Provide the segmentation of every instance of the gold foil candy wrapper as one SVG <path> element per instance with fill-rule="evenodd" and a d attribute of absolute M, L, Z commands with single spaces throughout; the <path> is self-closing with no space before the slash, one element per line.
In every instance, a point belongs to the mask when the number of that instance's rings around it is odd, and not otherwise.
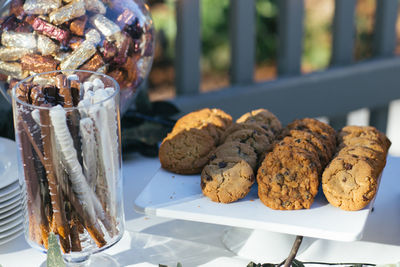
<path fill-rule="evenodd" d="M 29 74 L 28 72 L 23 71 L 22 66 L 20 63 L 14 62 L 8 62 L 0 61 L 0 73 L 17 79 L 22 79 L 26 78 Z"/>
<path fill-rule="evenodd" d="M 48 37 L 43 35 L 38 35 L 37 42 L 37 46 L 38 50 L 43 56 L 55 54 L 60 48 L 59 46 Z"/>
<path fill-rule="evenodd" d="M 102 1 L 100 0 L 84 0 L 85 4 L 86 11 L 87 10 L 96 13 L 101 14 L 105 14 L 106 12 L 106 7 Z"/>
<path fill-rule="evenodd" d="M 3 46 L 10 47 L 17 47 L 29 49 L 31 50 L 36 49 L 37 45 L 36 37 L 35 37 L 34 33 L 27 33 L 8 31 L 4 31 L 1 37 L 1 42 Z"/>
<path fill-rule="evenodd" d="M 50 22 L 54 24 L 59 25 L 65 22 L 78 17 L 85 15 L 86 11 L 85 9 L 85 5 L 83 0 L 75 0 L 70 3 L 56 10 L 55 10 L 49 14 Z"/>
<path fill-rule="evenodd" d="M 0 47 L 0 60 L 3 61 L 15 61 L 20 59 L 25 55 L 31 53 L 32 51 L 28 49 L 19 47 Z"/>
<path fill-rule="evenodd" d="M 95 45 L 99 44 L 101 41 L 101 37 L 100 33 L 96 30 L 95 29 L 91 29 L 85 34 L 85 38 L 87 42 L 88 41 L 94 44 Z"/>
<path fill-rule="evenodd" d="M 86 40 L 75 50 L 67 57 L 61 62 L 60 67 L 63 70 L 67 70 L 78 69 L 80 66 L 94 55 L 96 51 L 96 49 L 95 45 L 91 42 Z"/>
<path fill-rule="evenodd" d="M 109 38 L 115 34 L 121 31 L 120 27 L 115 23 L 110 20 L 104 16 L 100 14 L 95 14 L 97 15 L 92 16 L 90 20 L 91 22 L 97 29 L 99 31 L 107 38 Z"/>
<path fill-rule="evenodd" d="M 54 59 L 55 59 L 61 62 L 65 60 L 70 54 L 69 52 L 58 52 L 54 55 Z"/>
<path fill-rule="evenodd" d="M 56 82 L 56 81 L 55 77 L 46 75 L 37 75 L 39 76 L 35 76 L 32 80 L 32 83 L 35 84 L 44 86 L 48 85 L 52 85 L 55 86 Z"/>
<path fill-rule="evenodd" d="M 61 6 L 62 2 L 61 0 L 26 0 L 23 6 L 25 12 L 29 14 L 41 15 L 46 14 L 52 11 L 53 10 L 57 9 Z"/>

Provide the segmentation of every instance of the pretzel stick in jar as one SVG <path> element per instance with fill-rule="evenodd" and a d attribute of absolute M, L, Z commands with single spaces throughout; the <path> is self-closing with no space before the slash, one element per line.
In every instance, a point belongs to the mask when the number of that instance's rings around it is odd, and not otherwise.
<path fill-rule="evenodd" d="M 59 234 L 60 238 L 60 242 L 64 253 L 68 253 L 70 251 L 69 236 L 69 227 L 67 222 L 63 204 L 62 199 L 62 195 L 58 183 L 52 160 L 52 143 L 50 123 L 49 110 L 45 109 L 41 109 L 40 111 L 41 132 L 44 152 L 44 158 L 45 164 L 44 166 L 46 170 L 53 212 L 53 217 L 52 228 L 55 232 Z M 41 106 L 49 107 L 50 105 L 46 104 Z"/>

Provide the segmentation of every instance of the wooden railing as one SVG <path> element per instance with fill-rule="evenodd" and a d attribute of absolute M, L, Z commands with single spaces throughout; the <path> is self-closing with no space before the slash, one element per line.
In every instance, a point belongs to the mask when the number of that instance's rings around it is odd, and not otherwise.
<path fill-rule="evenodd" d="M 230 31 L 231 57 L 230 76 L 231 86 L 214 92 L 199 93 L 200 83 L 200 0 L 176 0 L 177 20 L 176 61 L 176 98 L 172 100 L 184 113 L 203 107 L 219 107 L 236 116 L 253 109 L 262 107 L 269 109 L 280 117 L 284 123 L 299 117 L 328 116 L 331 124 L 336 128 L 346 125 L 347 113 L 357 109 L 366 107 L 370 109 L 370 124 L 386 132 L 388 112 L 388 103 L 392 100 L 400 98 L 400 58 L 394 57 L 398 0 L 378 0 L 376 9 L 374 39 L 374 56 L 371 60 L 354 64 L 353 58 L 355 27 L 355 12 L 356 0 L 336 0 L 333 24 L 333 39 L 331 67 L 324 71 L 301 75 L 301 62 L 303 35 L 304 0 L 279 0 L 278 31 L 279 31 L 277 60 L 278 78 L 273 81 L 254 83 L 253 79 L 255 60 L 255 0 L 230 0 Z"/>

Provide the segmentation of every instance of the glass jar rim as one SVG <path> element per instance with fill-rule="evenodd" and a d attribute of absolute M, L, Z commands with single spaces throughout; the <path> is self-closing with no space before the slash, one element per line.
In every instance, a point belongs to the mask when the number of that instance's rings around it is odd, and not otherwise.
<path fill-rule="evenodd" d="M 24 106 L 34 109 L 38 109 L 49 110 L 55 106 L 47 107 L 39 106 L 27 103 L 19 99 L 16 95 L 16 89 L 22 84 L 32 79 L 37 76 L 40 76 L 55 73 L 73 72 L 75 74 L 78 72 L 90 73 L 94 75 L 102 76 L 110 80 L 114 85 L 114 93 L 108 96 L 104 99 L 95 103 L 85 104 L 81 106 L 77 106 L 73 107 L 63 108 L 65 111 L 69 111 L 78 110 L 82 108 L 86 108 L 102 104 L 115 97 L 120 91 L 120 87 L 117 81 L 112 77 L 103 73 L 85 70 L 69 69 L 65 70 L 58 70 L 46 72 L 38 73 L 30 76 L 20 81 L 12 88 L 12 92 L 11 96 L 16 102 Z"/>

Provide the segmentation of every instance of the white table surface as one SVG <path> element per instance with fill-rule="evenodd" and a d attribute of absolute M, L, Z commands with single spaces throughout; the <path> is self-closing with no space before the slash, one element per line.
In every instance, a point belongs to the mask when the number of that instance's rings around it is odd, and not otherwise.
<path fill-rule="evenodd" d="M 160 165 L 157 159 L 145 158 L 137 154 L 125 155 L 123 167 L 124 187 L 124 198 L 126 222 L 126 231 L 121 241 L 104 253 L 111 256 L 121 266 L 156 266 L 160 263 L 175 267 L 177 262 L 181 262 L 184 267 L 193 266 L 220 266 L 241 267 L 245 266 L 252 260 L 240 257 L 227 250 L 221 240 L 225 226 L 179 220 L 151 217 L 136 213 L 133 208 L 133 203 L 138 195 L 158 169 Z M 324 240 L 315 240 L 296 258 L 307 261 L 344 262 L 363 262 L 381 264 L 400 263 L 400 157 L 389 157 L 382 179 L 380 187 L 375 203 L 375 207 L 368 219 L 365 230 L 363 240 L 354 242 L 343 242 Z M 45 266 L 45 255 L 29 247 L 22 234 L 16 239 L 0 247 L 0 264 L 4 267 L 19 266 Z M 268 257 L 268 251 L 265 251 L 264 257 Z M 385 192 L 385 196 L 379 194 L 381 192 Z M 111 266 L 117 266 L 116 262 Z"/>

